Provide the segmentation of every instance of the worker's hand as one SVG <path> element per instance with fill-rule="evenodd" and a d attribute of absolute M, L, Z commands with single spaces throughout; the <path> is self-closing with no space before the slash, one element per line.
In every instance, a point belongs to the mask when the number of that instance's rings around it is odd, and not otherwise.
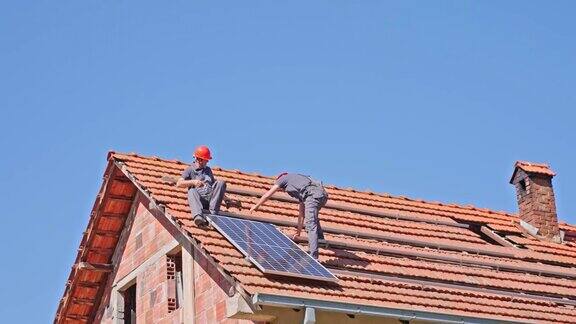
<path fill-rule="evenodd" d="M 191 180 L 193 181 L 192 183 L 193 187 L 198 188 L 202 187 L 203 185 L 204 187 L 204 182 L 203 182 L 200 180 Z"/>

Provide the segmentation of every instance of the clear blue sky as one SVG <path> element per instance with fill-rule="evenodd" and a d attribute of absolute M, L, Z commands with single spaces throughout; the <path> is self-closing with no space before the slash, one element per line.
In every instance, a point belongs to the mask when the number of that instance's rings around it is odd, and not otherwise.
<path fill-rule="evenodd" d="M 572 1 L 222 1 L 75 1 L 1 1 L 0 6 L 0 130 L 0 195 L 4 212 L 0 218 L 2 252 L 0 318 L 7 323 L 47 323 L 52 320 L 101 181 L 108 149 L 189 160 L 194 146 L 208 143 L 213 149 L 214 165 L 271 175 L 283 170 L 306 172 L 331 184 L 426 199 L 475 205 L 498 210 L 516 211 L 515 193 L 508 182 L 515 159 L 548 162 L 558 174 L 554 181 L 560 218 L 576 224 L 576 154 L 574 149 L 576 109 L 576 2 Z"/>

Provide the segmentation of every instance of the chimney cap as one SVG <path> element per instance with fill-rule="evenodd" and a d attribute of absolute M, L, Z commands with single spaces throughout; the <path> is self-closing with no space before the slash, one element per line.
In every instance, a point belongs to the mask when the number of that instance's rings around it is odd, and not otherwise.
<path fill-rule="evenodd" d="M 510 180 L 510 183 L 512 183 L 515 176 L 517 170 L 520 169 L 527 173 L 532 174 L 539 174 L 548 176 L 552 177 L 556 175 L 551 169 L 549 165 L 544 163 L 539 163 L 523 161 L 516 161 L 514 168 L 514 171 Z"/>

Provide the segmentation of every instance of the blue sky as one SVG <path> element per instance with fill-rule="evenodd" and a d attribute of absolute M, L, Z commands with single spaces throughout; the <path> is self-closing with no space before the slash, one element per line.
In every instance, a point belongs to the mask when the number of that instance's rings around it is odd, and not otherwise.
<path fill-rule="evenodd" d="M 284 170 L 308 173 L 331 184 L 437 201 L 471 204 L 498 210 L 516 212 L 514 190 L 508 183 L 514 161 L 519 159 L 550 163 L 558 175 L 554 181 L 559 218 L 576 224 L 576 187 L 575 131 L 576 79 L 575 3 L 571 1 L 296 1 L 284 2 L 262 1 L 64 1 L 2 1 L 0 7 L 0 142 L 3 152 L 0 161 L 0 193 L 4 211 L 0 221 L 3 265 L 0 270 L 4 282 L 0 294 L 0 317 L 8 323 L 46 323 L 52 320 L 100 183 L 109 149 L 190 161 L 193 148 L 200 143 L 212 146 L 215 165 L 272 175 Z"/>

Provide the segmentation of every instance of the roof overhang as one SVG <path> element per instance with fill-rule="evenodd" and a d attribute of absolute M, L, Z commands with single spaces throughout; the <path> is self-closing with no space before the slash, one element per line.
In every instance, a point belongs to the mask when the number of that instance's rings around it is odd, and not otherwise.
<path fill-rule="evenodd" d="M 317 310 L 350 314 L 390 318 L 409 321 L 414 320 L 419 320 L 440 323 L 474 323 L 483 324 L 512 323 L 527 323 L 524 321 L 508 321 L 500 319 L 491 319 L 467 316 L 431 312 L 416 310 L 410 310 L 378 306 L 373 306 L 322 300 L 277 295 L 260 293 L 255 293 L 252 297 L 252 303 L 257 306 L 270 306 L 288 308 L 313 308 Z"/>

